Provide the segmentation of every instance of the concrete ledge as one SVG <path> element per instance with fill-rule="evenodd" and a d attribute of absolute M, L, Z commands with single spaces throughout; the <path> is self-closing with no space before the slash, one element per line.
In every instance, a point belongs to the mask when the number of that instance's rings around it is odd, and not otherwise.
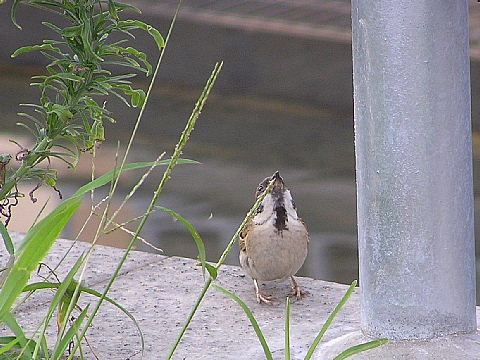
<path fill-rule="evenodd" d="M 424 341 L 392 341 L 381 347 L 357 355 L 351 358 L 357 360 L 382 359 L 420 359 L 427 360 L 450 359 L 480 359 L 480 346 L 478 333 L 475 334 L 470 334 L 450 336 Z M 372 340 L 365 336 L 359 331 L 353 332 L 344 334 L 335 339 L 321 345 L 317 353 L 317 359 L 332 359 L 338 354 L 338 350 L 347 348 L 365 342 Z"/>
<path fill-rule="evenodd" d="M 172 346 L 203 285 L 201 271 L 195 260 L 176 257 L 168 257 L 134 251 L 129 258 L 120 277 L 116 281 L 109 295 L 132 312 L 139 322 L 144 332 L 146 344 L 144 359 L 165 359 Z M 263 352 L 251 325 L 239 306 L 228 298 L 212 289 L 207 296 L 177 352 L 174 359 L 264 359 Z M 291 332 L 292 354 L 294 359 L 302 359 L 311 343 L 326 319 L 346 291 L 347 286 L 308 278 L 299 278 L 299 282 L 312 295 L 292 305 Z M 101 359 L 140 359 L 140 340 L 133 323 L 115 308 L 106 303 L 102 308 L 87 338 L 93 349 L 84 348 L 89 357 L 93 359 L 92 350 Z M 351 359 L 480 359 L 480 334 L 463 335 L 422 342 L 395 342 Z M 251 308 L 264 332 L 270 347 L 276 359 L 283 358 L 284 328 L 284 300 L 277 306 L 260 306 L 255 301 L 253 284 L 238 267 L 224 265 L 217 282 L 240 296 Z M 368 340 L 360 332 L 358 294 L 354 294 L 327 334 L 323 343 L 317 352 L 317 359 L 331 359 L 347 347 Z M 102 290 L 123 252 L 118 249 L 99 246 L 94 253 L 86 277 L 88 285 L 98 290 Z M 15 313 L 25 330 L 33 332 L 44 314 L 52 292 L 43 291 L 36 294 Z M 63 278 L 79 254 L 88 248 L 89 244 L 77 243 L 58 272 L 58 277 Z M 51 266 L 55 265 L 72 243 L 67 240 L 59 240 L 45 262 Z M 283 300 L 290 290 L 288 281 L 266 284 L 265 291 Z M 83 295 L 81 301 L 83 306 L 96 300 Z M 3 253 L 0 258 L 2 266 L 7 258 Z M 55 330 L 53 326 L 48 332 L 53 337 Z"/>

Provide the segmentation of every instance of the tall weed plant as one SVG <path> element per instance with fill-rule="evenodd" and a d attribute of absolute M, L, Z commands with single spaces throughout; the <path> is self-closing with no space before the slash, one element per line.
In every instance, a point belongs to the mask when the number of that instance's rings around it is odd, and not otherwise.
<path fill-rule="evenodd" d="M 0 225 L 0 232 L 10 258 L 0 277 L 0 321 L 10 329 L 12 335 L 0 337 L 0 359 L 62 359 L 85 358 L 86 335 L 102 304 L 107 301 L 119 309 L 137 325 L 143 350 L 145 345 L 140 325 L 125 307 L 107 296 L 128 255 L 135 245 L 150 215 L 159 210 L 169 214 L 181 222 L 191 234 L 197 246 L 205 281 L 203 288 L 168 356 L 172 358 L 208 291 L 212 287 L 230 297 L 243 308 L 259 339 L 267 359 L 273 358 L 271 352 L 253 313 L 239 297 L 214 283 L 220 269 L 247 223 L 271 188 L 271 184 L 250 210 L 215 265 L 206 262 L 206 250 L 199 232 L 184 218 L 176 212 L 158 205 L 158 201 L 176 166 L 196 162 L 181 157 L 216 79 L 222 69 L 222 63 L 216 64 L 169 159 L 163 160 L 165 153 L 159 155 L 155 161 L 129 164 L 126 161 L 167 46 L 181 3 L 178 6 L 165 39 L 155 28 L 138 20 L 121 19 L 127 11 L 141 12 L 136 7 L 111 0 L 14 0 L 11 9 L 12 22 L 20 27 L 15 14 L 20 3 L 37 9 L 56 13 L 64 26 L 48 22 L 42 22 L 55 35 L 55 39 L 20 48 L 13 53 L 12 58 L 36 50 L 49 60 L 45 74 L 33 77 L 32 85 L 38 87 L 40 95 L 38 103 L 22 104 L 27 110 L 18 114 L 27 121 L 19 124 L 33 134 L 34 146 L 27 148 L 18 142 L 19 150 L 14 154 L 0 154 Z M 96 152 L 96 145 L 105 139 L 105 122 L 115 123 L 115 115 L 104 100 L 111 96 L 118 97 L 125 105 L 141 108 L 123 158 L 116 159 L 114 169 L 78 189 L 73 195 L 30 229 L 19 246 L 15 246 L 7 227 L 19 198 L 18 183 L 35 178 L 37 182 L 28 195 L 35 202 L 34 191 L 44 184 L 57 190 L 57 170 L 50 167 L 50 159 L 57 157 L 73 168 L 84 151 Z M 101 219 L 89 250 L 80 256 L 62 280 L 28 283 L 32 274 L 47 255 L 65 227 L 81 204 L 85 195 L 102 186 L 111 186 L 103 210 L 99 212 L 99 204 L 93 204 L 87 222 L 94 214 Z M 117 229 L 125 230 L 126 223 L 136 223 L 130 242 L 103 291 L 99 292 L 86 286 L 83 281 L 90 257 L 100 235 Z M 15 318 L 15 306 L 22 303 L 22 295 L 45 289 L 52 289 L 56 292 L 48 307 L 46 315 L 31 333 L 27 334 Z M 165 170 L 143 215 L 120 224 L 116 220 L 116 216 L 157 166 L 164 166 Z M 116 210 L 111 209 L 111 200 L 116 190 L 119 178 L 123 172 L 142 168 L 147 169 Z M 150 64 L 146 54 L 127 44 L 137 30 L 149 33 L 161 52 L 155 68 Z M 353 291 L 355 282 L 315 338 L 305 359 L 310 359 L 326 331 Z M 359 345 L 340 354 L 336 359 L 342 359 L 385 343 L 385 338 L 377 341 Z M 285 331 L 285 358 L 290 360 L 290 304 L 287 300 Z M 131 79 L 140 73 L 153 77 L 147 90 L 133 88 Z M 82 308 L 78 301 L 81 295 L 97 297 L 96 302 Z M 56 317 L 57 334 L 55 339 L 47 338 L 47 330 L 51 325 Z M 112 68 L 128 69 L 125 73 L 113 73 Z M 117 34 L 115 42 L 111 34 Z"/>

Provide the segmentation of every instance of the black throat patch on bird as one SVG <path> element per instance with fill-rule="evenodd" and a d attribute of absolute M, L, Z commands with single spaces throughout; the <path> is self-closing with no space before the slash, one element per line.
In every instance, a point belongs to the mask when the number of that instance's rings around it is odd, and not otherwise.
<path fill-rule="evenodd" d="M 276 216 L 274 225 L 276 229 L 278 232 L 282 232 L 284 230 L 288 230 L 287 226 L 286 222 L 287 224 L 288 219 L 286 210 L 284 206 L 279 206 L 275 208 Z"/>
<path fill-rule="evenodd" d="M 272 195 L 275 199 L 274 206 L 275 218 L 274 225 L 278 233 L 279 232 L 280 233 L 284 230 L 288 230 L 287 224 L 288 220 L 287 212 L 285 208 L 283 192 L 279 191 L 280 192 L 272 192 Z"/>

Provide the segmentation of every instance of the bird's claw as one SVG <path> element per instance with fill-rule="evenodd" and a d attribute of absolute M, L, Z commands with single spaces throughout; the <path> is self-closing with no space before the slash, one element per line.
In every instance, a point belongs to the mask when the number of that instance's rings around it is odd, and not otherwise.
<path fill-rule="evenodd" d="M 292 292 L 287 296 L 291 298 L 296 298 L 296 300 L 300 300 L 302 297 L 310 295 L 309 294 L 309 292 L 301 290 L 302 289 L 298 286 L 293 286 L 292 288 Z"/>
<path fill-rule="evenodd" d="M 301 290 L 300 286 L 298 284 L 293 276 L 291 276 L 292 286 L 292 291 L 290 295 L 289 296 L 290 298 L 294 297 L 298 300 L 299 300 L 304 296 L 310 295 L 309 294 L 309 293 L 305 291 Z"/>
<path fill-rule="evenodd" d="M 268 296 L 264 294 L 261 292 L 257 292 L 256 296 L 257 298 L 257 302 L 260 304 L 264 303 L 271 306 L 272 305 L 277 301 L 278 301 L 278 299 L 272 296 Z"/>

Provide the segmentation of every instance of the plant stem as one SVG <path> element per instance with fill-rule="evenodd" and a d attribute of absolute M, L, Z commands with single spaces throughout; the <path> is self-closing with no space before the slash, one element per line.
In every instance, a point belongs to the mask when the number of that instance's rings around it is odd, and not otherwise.
<path fill-rule="evenodd" d="M 35 147 L 31 152 L 31 154 L 15 172 L 15 173 L 8 177 L 5 183 L 1 186 L 0 191 L 0 200 L 5 199 L 21 178 L 25 176 L 29 170 L 39 162 L 43 160 L 44 155 L 40 153 L 42 153 L 46 150 L 50 148 L 52 144 L 50 139 L 48 137 L 44 137 Z"/>
<path fill-rule="evenodd" d="M 196 312 L 200 306 L 209 288 L 212 283 L 212 279 L 209 277 L 205 283 L 204 286 L 195 303 L 176 341 L 167 358 L 169 360 L 172 358 L 180 342 L 187 330 Z"/>
<path fill-rule="evenodd" d="M 106 287 L 79 336 L 80 340 L 84 337 L 87 331 L 105 298 L 113 283 L 117 277 L 128 255 L 135 245 L 136 241 L 154 208 L 159 198 L 161 193 L 168 182 L 182 152 L 187 143 L 210 92 L 222 67 L 222 64 L 217 63 L 200 96 L 183 132 L 182 133 L 168 165 L 150 203 L 137 228 L 124 254 L 118 264 Z M 72 358 L 79 346 L 78 342 L 75 346 L 68 359 Z M 105 225 L 106 216 L 105 212 L 100 224 Z"/>

